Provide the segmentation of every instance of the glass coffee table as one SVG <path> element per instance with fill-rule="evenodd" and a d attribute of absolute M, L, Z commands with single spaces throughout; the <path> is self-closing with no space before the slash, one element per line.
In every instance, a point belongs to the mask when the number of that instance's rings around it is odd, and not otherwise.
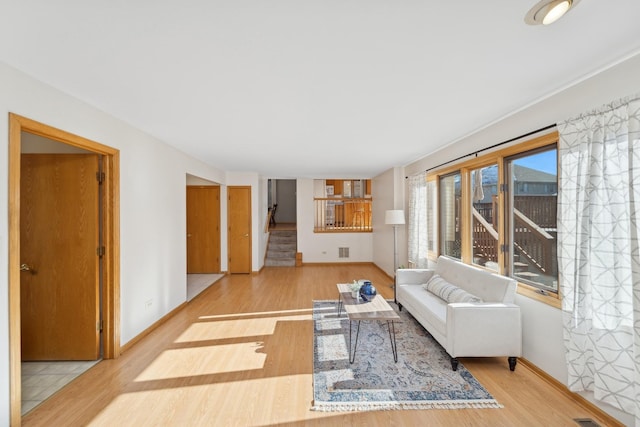
<path fill-rule="evenodd" d="M 349 360 L 351 364 L 355 361 L 360 325 L 360 321 L 386 321 L 388 327 L 389 335 L 394 362 L 397 362 L 398 358 L 397 347 L 394 322 L 400 321 L 400 317 L 392 308 L 382 296 L 378 294 L 369 301 L 359 300 L 353 297 L 349 284 L 336 284 L 339 292 L 338 307 L 338 317 L 340 317 L 343 307 L 349 320 Z M 357 321 L 357 326 L 355 338 L 353 346 L 353 355 L 352 352 L 352 324 Z"/>

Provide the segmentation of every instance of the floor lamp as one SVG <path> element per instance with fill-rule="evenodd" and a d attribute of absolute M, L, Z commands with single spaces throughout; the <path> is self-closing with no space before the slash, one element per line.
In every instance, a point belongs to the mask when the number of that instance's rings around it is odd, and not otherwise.
<path fill-rule="evenodd" d="M 394 303 L 396 300 L 396 271 L 398 267 L 397 240 L 397 226 L 405 224 L 405 218 L 403 210 L 387 210 L 385 213 L 385 225 L 393 225 L 394 235 L 394 282 L 393 286 L 394 290 Z"/>

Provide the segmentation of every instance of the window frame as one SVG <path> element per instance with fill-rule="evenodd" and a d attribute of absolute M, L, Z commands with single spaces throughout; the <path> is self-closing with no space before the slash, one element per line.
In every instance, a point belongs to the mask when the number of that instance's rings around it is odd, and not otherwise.
<path fill-rule="evenodd" d="M 440 203 L 440 178 L 459 171 L 461 175 L 462 194 L 461 219 L 461 262 L 496 273 L 496 271 L 477 265 L 473 263 L 471 203 L 471 171 L 480 168 L 496 164 L 498 168 L 498 188 L 504 188 L 506 177 L 506 163 L 507 159 L 530 152 L 554 146 L 558 150 L 559 133 L 555 131 L 550 133 L 524 141 L 516 142 L 504 148 L 495 150 L 483 155 L 478 155 L 472 159 L 466 161 L 462 161 L 429 171 L 427 175 L 427 180 L 437 180 L 437 193 L 436 200 Z M 561 298 L 559 286 L 556 293 L 519 281 L 517 277 L 509 276 L 506 270 L 506 260 L 507 254 L 502 250 L 508 241 L 507 237 L 508 233 L 505 215 L 507 204 L 505 191 L 498 191 L 498 245 L 500 249 L 498 259 L 498 273 L 516 279 L 518 283 L 518 293 L 561 309 Z M 436 246 L 437 253 L 432 254 L 434 258 L 442 254 L 441 243 Z M 437 218 L 438 236 L 440 238 L 440 218 Z M 560 174 L 560 168 L 558 164 L 558 177 Z M 440 211 L 439 205 L 435 211 Z"/>
<path fill-rule="evenodd" d="M 473 188 L 472 173 L 477 170 L 488 167 L 497 166 L 497 189 L 496 194 L 499 198 L 501 193 L 499 190 L 501 183 L 501 179 L 500 174 L 503 169 L 500 164 L 495 161 L 490 161 L 475 165 L 464 168 L 468 171 L 469 188 L 468 186 L 467 198 L 464 202 L 468 204 L 468 225 L 468 237 L 473 242 L 473 223 L 472 208 L 473 204 L 472 197 Z M 471 265 L 489 270 L 501 274 L 504 266 L 504 258 L 500 252 L 500 248 L 504 241 L 502 234 L 500 231 L 504 225 L 504 210 L 499 208 L 492 214 L 497 217 L 497 225 L 495 231 L 498 232 L 498 241 L 496 242 L 498 254 L 497 258 L 498 266 L 498 270 L 493 270 L 474 263 L 474 256 L 475 256 L 472 245 L 468 248 L 470 252 L 468 258 Z M 501 206 L 498 200 L 498 206 Z"/>
<path fill-rule="evenodd" d="M 443 253 L 443 245 L 446 244 L 446 240 L 443 236 L 444 232 L 443 221 L 450 219 L 454 220 L 453 226 L 455 234 L 455 229 L 459 228 L 458 232 L 460 236 L 461 245 L 460 250 L 460 257 L 457 258 L 450 254 L 443 254 L 446 256 L 459 260 L 463 260 L 462 237 L 465 232 L 464 221 L 463 217 L 464 213 L 462 198 L 464 184 L 463 181 L 463 174 L 461 170 L 455 170 L 445 174 L 439 175 L 437 181 L 437 193 L 436 200 L 438 203 L 437 207 L 438 217 L 437 228 L 438 226 L 438 245 L 437 247 L 439 255 Z M 442 201 L 441 197 L 443 196 L 442 185 L 443 179 L 447 178 L 453 178 L 453 190 L 454 216 L 450 218 L 442 213 Z M 455 216 L 456 204 L 455 196 L 455 178 L 458 174 L 460 178 L 460 204 L 460 211 Z"/>

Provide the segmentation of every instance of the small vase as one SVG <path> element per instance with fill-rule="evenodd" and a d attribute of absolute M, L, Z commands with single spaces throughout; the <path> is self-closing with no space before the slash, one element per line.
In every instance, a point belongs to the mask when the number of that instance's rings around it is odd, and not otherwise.
<path fill-rule="evenodd" d="M 352 297 L 355 298 L 357 298 L 359 293 L 359 291 L 355 290 L 357 291 L 352 291 L 351 294 L 352 292 Z"/>

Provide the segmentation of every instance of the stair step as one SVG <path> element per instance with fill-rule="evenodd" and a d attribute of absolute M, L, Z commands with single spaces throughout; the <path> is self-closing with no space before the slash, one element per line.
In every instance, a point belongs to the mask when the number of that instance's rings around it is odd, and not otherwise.
<path fill-rule="evenodd" d="M 285 259 L 286 260 L 267 259 L 265 262 L 265 266 L 272 267 L 295 267 L 295 260 L 291 260 Z"/>
<path fill-rule="evenodd" d="M 297 245 L 297 240 L 293 240 L 277 239 L 271 239 L 270 237 L 269 242 L 269 244 L 287 244 L 295 246 Z"/>
<path fill-rule="evenodd" d="M 277 239 L 295 240 L 297 237 L 297 235 L 295 234 L 283 234 L 275 233 L 275 235 L 273 231 L 270 234 L 270 238 Z"/>
<path fill-rule="evenodd" d="M 265 266 L 272 267 L 295 267 L 296 262 L 297 242 L 297 231 L 285 230 L 281 231 L 277 230 L 272 230 L 270 233 L 265 262 Z"/>
<path fill-rule="evenodd" d="M 269 250 L 292 250 L 295 252 L 296 248 L 296 244 L 294 243 L 275 243 L 269 242 L 268 246 Z"/>
<path fill-rule="evenodd" d="M 529 268 L 529 264 L 521 262 L 514 262 L 513 264 L 514 274 L 517 274 L 523 272 L 527 272 Z"/>
<path fill-rule="evenodd" d="M 524 278 L 531 278 L 538 277 L 539 275 L 539 274 L 531 272 L 525 271 L 521 272 L 517 272 L 513 274 Z"/>
<path fill-rule="evenodd" d="M 280 259 L 287 258 L 295 260 L 295 251 L 275 251 L 269 250 L 267 253 L 267 259 Z"/>

